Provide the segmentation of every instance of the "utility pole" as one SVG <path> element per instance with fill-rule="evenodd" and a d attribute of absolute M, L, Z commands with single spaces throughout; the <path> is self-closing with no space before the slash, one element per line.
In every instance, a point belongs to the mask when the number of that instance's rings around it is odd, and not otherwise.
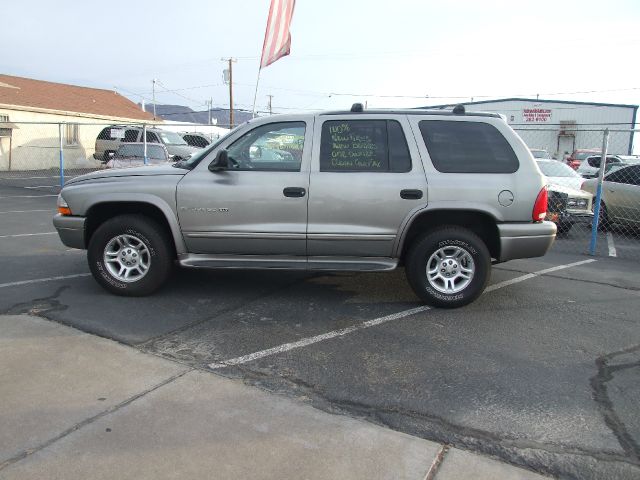
<path fill-rule="evenodd" d="M 272 115 L 272 98 L 275 96 L 273 95 L 267 95 L 267 96 L 269 99 L 268 103 L 269 115 Z"/>
<path fill-rule="evenodd" d="M 229 127 L 232 129 L 234 126 L 234 121 L 233 98 L 233 82 L 232 65 L 238 61 L 234 58 L 230 57 L 226 59 L 225 58 L 221 59 L 228 62 L 229 80 L 229 105 L 230 103 L 229 112 L 229 123 L 230 123 Z"/>
<path fill-rule="evenodd" d="M 208 124 L 211 125 L 211 116 L 212 102 L 212 98 L 210 98 L 207 103 L 208 105 Z"/>
<path fill-rule="evenodd" d="M 152 91 L 153 111 L 153 116 L 154 122 L 156 119 L 156 109 L 155 94 L 155 90 L 156 80 L 155 77 L 152 81 L 153 89 L 152 87 Z"/>

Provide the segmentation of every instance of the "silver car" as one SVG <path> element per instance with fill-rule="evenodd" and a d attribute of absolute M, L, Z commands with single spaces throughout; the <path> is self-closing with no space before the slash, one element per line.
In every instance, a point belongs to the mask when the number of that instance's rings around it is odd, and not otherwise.
<path fill-rule="evenodd" d="M 580 189 L 585 180 L 566 164 L 553 160 L 535 160 L 546 179 L 549 192 L 548 213 L 547 218 L 556 223 L 559 233 L 568 233 L 575 224 L 590 224 L 593 218 L 592 203 L 592 195 Z"/>
<path fill-rule="evenodd" d="M 110 159 L 106 164 L 106 168 L 128 168 L 137 166 L 163 164 L 173 160 L 164 145 L 156 144 L 146 144 L 146 153 L 144 143 L 127 143 L 121 145 L 113 155 L 110 155 Z"/>
<path fill-rule="evenodd" d="M 349 111 L 263 117 L 250 121 L 187 160 L 168 165 L 95 172 L 69 180 L 58 198 L 59 213 L 53 220 L 64 244 L 88 250 L 88 264 L 96 280 L 108 291 L 121 295 L 148 295 L 163 285 L 175 262 L 184 267 L 288 269 L 319 271 L 387 271 L 403 265 L 412 289 L 421 300 L 434 306 L 457 307 L 470 303 L 482 293 L 489 279 L 492 263 L 544 255 L 555 240 L 556 226 L 544 220 L 547 209 L 547 186 L 525 143 L 497 113 L 466 113 L 461 105 L 450 111 L 408 110 L 364 110 L 358 103 Z"/>
<path fill-rule="evenodd" d="M 141 143 L 144 141 L 143 136 L 144 129 L 139 126 L 125 125 L 113 125 L 103 129 L 96 138 L 94 158 L 106 163 L 121 145 L 128 143 Z M 158 128 L 150 127 L 146 129 L 146 142 L 149 144 L 159 144 L 164 145 L 171 156 L 177 160 L 183 159 L 187 158 L 201 149 L 188 145 L 185 141 L 179 134 Z"/>
<path fill-rule="evenodd" d="M 634 227 L 640 227 L 640 164 L 615 168 L 604 177 L 599 223 L 603 229 L 607 229 L 611 224 L 616 224 Z M 583 189 L 596 197 L 597 179 L 591 179 L 584 182 Z"/>

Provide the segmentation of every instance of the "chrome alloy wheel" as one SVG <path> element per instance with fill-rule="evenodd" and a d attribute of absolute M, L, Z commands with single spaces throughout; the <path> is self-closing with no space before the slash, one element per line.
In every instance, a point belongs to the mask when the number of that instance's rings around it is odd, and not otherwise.
<path fill-rule="evenodd" d="M 454 294 L 459 292 L 466 288 L 473 278 L 475 271 L 475 266 L 471 254 L 463 248 L 454 246 L 441 248 L 432 254 L 428 260 L 426 269 L 428 282 L 435 289 L 439 292 L 446 294 Z"/>
<path fill-rule="evenodd" d="M 105 265 L 112 276 L 120 281 L 129 283 L 138 281 L 146 275 L 149 269 L 151 261 L 150 253 L 146 245 L 138 238 L 132 235 L 122 234 L 111 239 L 107 244 L 104 250 L 103 260 Z"/>

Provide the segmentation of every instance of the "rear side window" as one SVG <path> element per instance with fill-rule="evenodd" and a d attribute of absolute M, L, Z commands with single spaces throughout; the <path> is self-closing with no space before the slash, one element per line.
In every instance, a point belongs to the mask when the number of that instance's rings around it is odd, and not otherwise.
<path fill-rule="evenodd" d="M 99 134 L 97 138 L 97 139 L 106 140 L 110 140 L 111 138 L 111 128 L 104 128 Z"/>
<path fill-rule="evenodd" d="M 156 134 L 152 132 L 147 131 L 146 134 L 146 141 L 150 143 L 161 143 Z"/>
<path fill-rule="evenodd" d="M 438 171 L 446 173 L 512 173 L 518 170 L 519 162 L 515 153 L 503 135 L 493 126 L 486 123 L 474 122 L 431 120 L 424 120 L 419 122 L 419 128 L 434 166 Z"/>
<path fill-rule="evenodd" d="M 411 171 L 411 160 L 408 147 L 404 133 L 399 122 L 390 120 L 344 120 L 342 121 L 325 121 L 322 127 L 320 153 L 320 172 L 366 172 L 399 173 Z"/>

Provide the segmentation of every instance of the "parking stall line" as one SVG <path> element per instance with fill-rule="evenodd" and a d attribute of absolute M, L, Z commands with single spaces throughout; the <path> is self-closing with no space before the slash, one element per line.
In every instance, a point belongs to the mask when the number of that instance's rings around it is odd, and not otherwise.
<path fill-rule="evenodd" d="M 485 293 L 493 291 L 510 285 L 534 278 L 538 276 L 554 272 L 560 270 L 564 269 L 578 266 L 591 263 L 597 261 L 594 259 L 589 259 L 568 264 L 561 265 L 523 275 L 519 277 L 494 284 L 489 286 L 485 289 Z"/>
<path fill-rule="evenodd" d="M 302 339 L 295 342 L 286 343 L 281 345 L 242 356 L 220 362 L 208 364 L 208 367 L 213 370 L 236 365 L 244 364 L 255 360 L 300 348 L 331 339 L 347 335 L 354 332 L 417 314 L 431 309 L 431 307 L 425 306 L 421 306 L 363 322 L 353 326 Z M 484 292 L 490 292 L 502 288 L 549 273 L 590 263 L 595 262 L 595 259 L 581 261 L 557 266 L 526 274 L 519 277 L 492 285 L 486 288 Z"/>
<path fill-rule="evenodd" d="M 0 211 L 0 214 L 6 214 L 21 213 L 42 212 L 56 212 L 56 210 L 52 209 L 33 209 L 31 210 L 20 210 L 4 211 Z"/>
<path fill-rule="evenodd" d="M 47 282 L 52 281 L 63 280 L 77 278 L 85 277 L 91 275 L 91 273 L 83 273 L 79 274 L 76 274 L 61 276 L 50 277 L 37 279 L 28 280 L 12 282 L 0 284 L 0 288 L 4 288 L 18 286 Z"/>
<path fill-rule="evenodd" d="M 611 232 L 607 232 L 606 234 L 609 256 L 612 257 L 617 257 L 617 253 L 616 248 L 614 242 L 613 236 Z"/>
<path fill-rule="evenodd" d="M 41 233 L 30 233 L 24 234 L 4 235 L 0 235 L 0 238 L 11 238 L 22 237 L 35 236 L 50 235 L 57 234 L 57 232 L 45 232 Z"/>
<path fill-rule="evenodd" d="M 59 195 L 55 194 L 44 194 L 42 195 L 16 195 L 0 196 L 0 199 L 15 198 L 35 198 L 56 197 Z"/>

